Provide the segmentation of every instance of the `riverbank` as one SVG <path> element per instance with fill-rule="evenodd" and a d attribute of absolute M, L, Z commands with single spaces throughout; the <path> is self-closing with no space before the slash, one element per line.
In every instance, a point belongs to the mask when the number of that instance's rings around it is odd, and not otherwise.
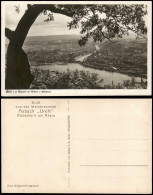
<path fill-rule="evenodd" d="M 115 72 L 127 75 L 133 77 L 141 77 L 139 78 L 147 79 L 147 68 L 146 64 L 143 64 L 143 61 L 141 64 L 137 62 L 130 60 L 124 57 L 125 58 L 119 58 L 116 56 L 103 54 L 99 52 L 95 52 L 86 58 L 86 60 L 82 61 L 76 61 L 80 64 L 86 67 L 95 68 L 93 69 L 103 70 L 111 72 Z"/>
<path fill-rule="evenodd" d="M 103 70 L 111 72 L 115 72 L 127 75 L 133 77 L 139 77 L 145 79 L 147 79 L 147 57 L 146 40 L 143 39 L 135 41 L 136 40 L 121 40 L 114 44 L 115 43 L 110 43 L 106 40 L 103 44 L 95 45 L 95 50 L 91 53 L 87 55 L 83 56 L 80 56 L 80 58 L 75 58 L 75 61 L 86 67 L 95 68 L 93 69 Z M 144 47 L 140 49 L 140 45 Z"/>
<path fill-rule="evenodd" d="M 87 62 L 82 62 L 78 61 L 76 62 L 83 66 L 99 70 L 102 70 L 110 72 L 118 73 L 126 75 L 132 77 L 139 77 L 145 80 L 147 79 L 147 75 L 145 74 L 140 74 L 136 72 L 136 70 L 132 72 L 132 69 L 130 72 L 129 69 L 128 67 L 123 69 L 123 70 L 118 68 L 117 70 L 116 68 L 116 70 L 111 67 L 110 65 L 105 65 L 107 64 L 99 66 L 100 65 L 95 63 L 97 62 L 90 64 Z"/>
<path fill-rule="evenodd" d="M 44 66 L 51 66 L 55 64 L 62 66 L 60 67 L 65 66 L 69 64 L 77 63 L 85 67 L 91 68 L 97 70 L 101 70 L 113 73 L 118 73 L 126 75 L 132 77 L 138 77 L 144 79 L 146 82 L 147 78 L 147 75 L 145 74 L 141 74 L 137 73 L 137 70 L 129 70 L 129 67 L 124 67 L 124 69 L 122 69 L 122 66 L 120 70 L 119 68 L 113 69 L 114 65 L 113 68 L 110 64 L 106 65 L 108 64 L 103 64 L 99 65 L 99 62 L 97 65 L 96 62 L 88 63 L 88 61 L 72 60 L 70 61 L 72 62 L 56 61 L 58 62 L 46 63 L 40 63 L 40 65 L 34 65 L 33 63 L 33 67 L 39 67 L 37 68 Z M 91 54 L 88 54 L 84 55 L 88 57 Z M 81 58 L 80 56 L 76 58 Z"/>

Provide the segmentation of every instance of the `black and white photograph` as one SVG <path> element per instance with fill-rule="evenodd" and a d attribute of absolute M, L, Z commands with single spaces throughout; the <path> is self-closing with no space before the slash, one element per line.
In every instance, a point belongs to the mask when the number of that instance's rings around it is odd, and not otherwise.
<path fill-rule="evenodd" d="M 3 98 L 2 103 L 2 193 L 34 193 L 89 194 L 152 194 L 152 112 L 152 100 L 148 98 L 88 98 Z"/>
<path fill-rule="evenodd" d="M 31 91 L 36 92 L 46 93 L 50 91 L 54 94 L 75 95 L 83 94 L 92 95 L 108 95 L 128 94 L 141 95 L 151 93 L 151 2 L 147 1 L 113 2 L 109 1 L 105 2 L 101 1 L 77 2 L 38 2 L 25 2 L 15 1 L 13 2 L 3 2 L 3 6 L 2 25 L 3 29 L 2 40 L 2 47 L 5 46 L 5 53 L 3 47 L 2 78 L 2 88 L 6 95 L 12 95 L 13 91 L 22 96 L 22 91 L 31 94 Z"/>

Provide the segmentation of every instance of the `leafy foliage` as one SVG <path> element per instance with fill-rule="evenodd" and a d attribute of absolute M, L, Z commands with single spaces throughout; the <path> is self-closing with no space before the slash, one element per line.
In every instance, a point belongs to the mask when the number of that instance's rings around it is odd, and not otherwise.
<path fill-rule="evenodd" d="M 47 15 L 45 22 L 48 22 L 54 20 L 53 13 L 57 13 L 65 15 L 70 17 L 73 19 L 68 24 L 69 29 L 76 28 L 80 27 L 82 36 L 79 41 L 79 45 L 83 45 L 87 42 L 90 37 L 93 37 L 94 41 L 98 41 L 102 42 L 105 38 L 106 39 L 110 40 L 114 38 L 122 38 L 123 35 L 128 35 L 130 30 L 136 33 L 137 37 L 141 36 L 145 36 L 147 32 L 147 26 L 146 28 L 144 17 L 147 13 L 147 6 L 142 4 L 110 4 L 86 4 L 88 5 L 80 4 L 70 4 L 72 5 L 64 4 L 34 4 L 32 5 L 28 4 L 28 9 L 27 10 L 31 9 L 34 11 L 38 10 L 42 14 Z M 16 8 L 16 12 L 20 9 Z"/>
<path fill-rule="evenodd" d="M 37 89 L 95 89 L 102 88 L 101 86 L 101 82 L 103 82 L 98 80 L 97 74 L 90 74 L 87 72 L 81 71 L 75 70 L 77 71 L 69 71 L 69 69 L 68 68 L 67 72 L 57 72 L 59 71 L 53 72 L 37 69 L 33 69 L 32 72 L 34 74 L 35 78 L 30 88 Z"/>
<path fill-rule="evenodd" d="M 86 6 L 78 8 L 79 10 L 75 15 L 74 13 L 73 19 L 68 25 L 70 29 L 73 28 L 77 28 L 80 23 L 81 27 L 81 34 L 84 34 L 79 42 L 80 45 L 84 45 L 90 37 L 93 37 L 94 41 L 98 41 L 102 42 L 105 38 L 106 39 L 110 40 L 112 38 L 122 38 L 123 35 L 127 35 L 129 34 L 129 30 L 134 32 L 139 36 L 145 35 L 147 32 L 147 28 L 145 25 L 144 17 L 147 13 L 147 7 L 143 5 L 86 5 Z"/>
<path fill-rule="evenodd" d="M 20 11 L 20 5 L 15 5 L 14 8 L 15 6 L 15 10 L 19 15 Z"/>

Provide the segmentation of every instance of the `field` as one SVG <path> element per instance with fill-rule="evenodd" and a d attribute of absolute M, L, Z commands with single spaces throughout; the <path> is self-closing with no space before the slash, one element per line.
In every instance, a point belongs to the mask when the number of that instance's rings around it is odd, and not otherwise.
<path fill-rule="evenodd" d="M 79 46 L 78 43 L 79 36 L 72 36 L 66 35 L 68 36 L 64 36 L 58 35 L 60 36 L 56 36 L 36 37 L 28 37 L 25 42 L 24 47 L 24 49 L 28 55 L 31 64 L 36 66 L 43 65 L 46 63 L 61 62 L 68 63 L 74 61 L 74 58 L 79 55 L 84 55 L 82 54 L 90 53 L 94 50 L 94 46 L 93 42 L 90 41 L 86 46 L 82 47 Z"/>

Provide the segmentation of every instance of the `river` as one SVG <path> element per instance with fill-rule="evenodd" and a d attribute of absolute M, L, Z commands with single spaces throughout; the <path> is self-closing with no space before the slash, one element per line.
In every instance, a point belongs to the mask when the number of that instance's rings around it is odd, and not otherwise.
<path fill-rule="evenodd" d="M 87 57 L 91 55 L 92 53 L 88 54 L 82 56 L 79 56 L 75 58 L 76 63 L 72 63 L 64 64 L 60 65 L 56 63 L 52 63 L 40 66 L 38 67 L 43 70 L 57 71 L 61 72 L 65 72 L 69 69 L 71 71 L 79 70 L 80 71 L 82 70 L 88 72 L 92 74 L 92 73 L 96 73 L 98 76 L 99 80 L 103 79 L 103 84 L 106 85 L 112 85 L 112 80 L 115 85 L 118 85 L 118 83 L 123 84 L 123 81 L 126 80 L 131 80 L 131 77 L 127 75 L 119 73 L 113 72 L 109 72 L 104 70 L 100 70 L 83 66 L 76 62 L 81 62 L 85 61 Z M 136 77 L 135 80 L 137 82 L 141 82 L 141 78 L 140 77 Z M 96 50 L 98 50 L 100 49 L 98 45 L 95 45 Z"/>
<path fill-rule="evenodd" d="M 75 71 L 76 69 L 80 71 L 82 70 L 90 73 L 94 73 L 98 74 L 98 78 L 101 80 L 102 79 L 104 80 L 104 84 L 107 85 L 109 84 L 112 85 L 112 80 L 116 86 L 118 83 L 122 84 L 124 80 L 131 80 L 131 77 L 127 75 L 114 72 L 110 72 L 102 70 L 95 69 L 83 66 L 77 63 L 70 63 L 63 65 L 59 65 L 55 63 L 51 63 L 51 64 L 40 66 L 39 67 L 40 69 L 45 70 L 55 71 L 64 72 L 68 70 L 66 69 L 72 70 L 70 71 Z M 141 82 L 141 78 L 137 77 L 136 80 L 136 82 Z"/>

